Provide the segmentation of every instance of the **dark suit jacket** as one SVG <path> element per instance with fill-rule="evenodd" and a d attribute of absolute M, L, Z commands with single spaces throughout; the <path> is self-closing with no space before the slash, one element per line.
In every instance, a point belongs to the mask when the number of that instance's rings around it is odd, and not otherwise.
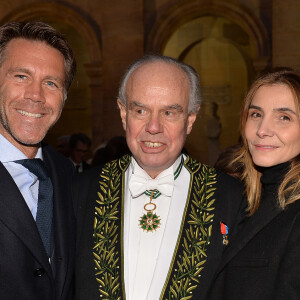
<path fill-rule="evenodd" d="M 44 161 L 50 171 L 54 190 L 53 223 L 53 235 L 54 249 L 53 256 L 50 264 L 37 228 L 36 224 L 26 203 L 14 181 L 1 162 L 0 165 L 0 278 L 0 299 L 7 300 L 54 300 L 52 299 L 61 300 L 72 299 L 72 289 L 71 285 L 73 274 L 75 246 L 75 223 L 71 198 L 71 179 L 73 172 L 73 167 L 71 163 L 61 155 L 56 152 L 49 146 L 43 146 L 43 153 Z"/>
<path fill-rule="evenodd" d="M 73 188 L 78 230 L 75 280 L 76 284 L 76 300 L 94 300 L 99 298 L 101 292 L 104 298 L 125 300 L 123 265 L 122 227 L 124 175 L 128 164 L 123 158 L 101 167 L 94 168 L 78 175 L 74 179 Z M 169 275 L 166 281 L 165 295 L 174 288 L 174 293 L 184 293 L 194 299 L 201 300 L 206 299 L 207 291 L 217 267 L 220 263 L 223 250 L 227 246 L 223 246 L 223 237 L 220 231 L 220 222 L 225 222 L 231 232 L 239 215 L 243 188 L 238 181 L 225 174 L 217 172 L 189 158 L 185 161 L 185 167 L 191 172 L 190 192 L 188 197 L 186 210 L 182 222 L 182 231 L 179 235 L 179 239 Z M 191 271 L 185 273 L 181 278 L 183 285 L 181 291 L 175 291 L 173 278 L 178 277 L 177 266 L 182 263 Z M 95 206 L 101 222 L 96 224 Z M 178 296 L 171 299 L 182 299 Z M 95 241 L 99 235 L 99 243 Z M 194 235 L 190 235 L 193 230 Z"/>
<path fill-rule="evenodd" d="M 82 162 L 83 170 L 84 171 L 85 171 L 91 168 L 90 164 L 89 164 L 84 161 Z"/>
<path fill-rule="evenodd" d="M 211 289 L 211 295 L 209 299 L 218 300 L 224 299 L 237 300 L 300 300 L 300 201 L 290 204 L 283 212 L 270 202 L 262 202 L 257 212 L 250 218 L 245 220 L 245 224 L 238 233 L 235 239 L 228 247 L 225 252 L 220 266 L 216 275 L 214 284 Z"/>

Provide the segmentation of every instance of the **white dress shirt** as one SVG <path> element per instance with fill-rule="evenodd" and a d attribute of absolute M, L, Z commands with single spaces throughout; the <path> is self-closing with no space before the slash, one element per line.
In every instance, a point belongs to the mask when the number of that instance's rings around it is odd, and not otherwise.
<path fill-rule="evenodd" d="M 79 173 L 83 172 L 83 165 L 82 161 L 81 163 L 75 163 L 69 156 L 70 161 L 72 162 L 77 173 Z"/>
<path fill-rule="evenodd" d="M 34 219 L 36 219 L 37 208 L 38 202 L 38 192 L 39 182 L 37 177 L 22 165 L 12 162 L 16 160 L 27 159 L 26 155 L 13 145 L 5 138 L 0 134 L 0 160 L 3 164 L 12 177 L 19 189 L 24 198 L 27 205 L 32 214 Z M 42 159 L 42 152 L 41 147 L 39 147 L 35 158 L 39 158 Z"/>
<path fill-rule="evenodd" d="M 149 202 L 150 197 L 144 194 L 132 199 L 128 186 L 129 180 L 131 175 L 136 172 L 140 174 L 144 173 L 145 177 L 150 179 L 149 175 L 143 170 L 140 167 L 133 158 L 132 161 L 125 174 L 125 183 L 124 232 L 124 273 L 126 297 L 129 300 L 154 300 L 158 299 L 163 288 L 173 256 L 180 228 L 189 188 L 190 176 L 189 172 L 183 167 L 179 176 L 174 182 L 173 196 L 169 197 L 162 194 L 156 199 L 152 200 L 158 206 L 154 212 L 161 218 L 161 225 L 155 232 L 146 232 L 141 229 L 139 224 L 139 220 L 145 212 L 144 205 Z M 156 178 L 157 179 L 169 174 L 173 174 L 179 165 L 181 160 L 181 155 L 171 167 L 159 174 Z"/>

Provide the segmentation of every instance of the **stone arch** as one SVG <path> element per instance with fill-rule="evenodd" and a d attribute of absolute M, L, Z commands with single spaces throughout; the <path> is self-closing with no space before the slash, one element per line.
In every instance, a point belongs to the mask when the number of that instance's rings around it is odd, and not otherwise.
<path fill-rule="evenodd" d="M 146 51 L 166 54 L 188 63 L 194 66 L 202 79 L 202 92 L 204 100 L 209 100 L 216 99 L 220 108 L 219 113 L 222 126 L 222 132 L 220 136 L 220 150 L 236 142 L 239 134 L 238 129 L 238 116 L 239 106 L 245 90 L 252 79 L 255 73 L 267 67 L 271 59 L 271 53 L 269 37 L 267 30 L 260 20 L 250 11 L 244 6 L 235 4 L 217 1 L 209 4 L 207 0 L 201 0 L 199 1 L 191 1 L 174 5 L 160 16 L 149 33 L 146 43 Z M 185 58 L 194 50 L 213 40 L 207 38 L 205 34 L 199 33 L 199 36 L 191 34 L 187 39 L 186 44 L 181 43 L 176 54 L 176 45 L 171 51 L 170 40 L 176 41 L 176 32 L 183 28 L 187 29 L 189 24 L 198 20 L 212 17 L 218 20 L 227 20 L 236 25 L 248 36 L 249 42 L 249 46 L 247 49 L 236 40 L 229 36 L 224 35 L 218 36 L 214 44 L 219 43 L 226 45 L 231 45 L 230 51 L 234 51 L 239 63 L 238 68 L 241 68 L 242 73 L 234 73 L 233 69 L 225 69 L 231 74 L 230 79 L 226 79 L 224 69 L 225 65 L 221 65 L 214 74 L 222 74 L 213 76 L 206 74 L 204 77 L 202 68 L 205 64 L 201 66 L 194 62 L 200 60 L 191 54 L 190 61 Z M 211 163 L 209 156 L 210 150 L 205 143 L 207 137 L 202 126 L 207 124 L 209 107 L 210 102 L 204 102 L 198 118 L 194 125 L 194 129 L 187 140 L 186 146 L 191 155 L 196 158 L 207 163 Z M 213 63 L 210 71 L 217 67 Z M 199 136 L 203 142 L 199 145 Z M 234 116 L 229 115 L 234 111 Z M 238 75 L 239 81 L 235 80 Z M 234 64 L 233 68 L 238 65 Z M 200 67 L 199 71 L 196 67 Z"/>
<path fill-rule="evenodd" d="M 91 61 L 96 62 L 102 62 L 101 39 L 101 33 L 98 27 L 88 16 L 84 16 L 76 7 L 66 4 L 64 5 L 56 3 L 50 2 L 42 3 L 34 3 L 27 5 L 21 6 L 11 12 L 5 17 L 1 21 L 2 24 L 12 21 L 24 21 L 36 19 L 38 20 L 41 16 L 45 16 L 66 24 L 76 29 L 86 42 L 88 48 L 90 53 Z"/>
<path fill-rule="evenodd" d="M 146 51 L 161 53 L 170 36 L 179 26 L 201 16 L 212 15 L 223 17 L 232 20 L 247 32 L 255 46 L 255 57 L 252 57 L 255 69 L 256 68 L 263 68 L 271 57 L 270 43 L 268 33 L 265 27 L 262 23 L 253 13 L 243 6 L 225 2 L 226 1 L 209 3 L 204 0 L 203 1 L 191 2 L 193 1 L 187 2 L 181 5 L 176 5 L 172 7 L 162 15 L 160 16 L 150 32 L 146 44 Z M 265 65 L 261 67 L 260 64 Z"/>
<path fill-rule="evenodd" d="M 88 106 L 91 106 L 89 114 L 91 115 L 85 117 L 88 120 L 92 119 L 87 126 L 91 129 L 82 131 L 88 134 L 91 134 L 93 138 L 98 136 L 102 136 L 102 129 L 101 116 L 103 113 L 102 105 L 103 101 L 102 82 L 102 53 L 101 30 L 91 17 L 74 5 L 66 3 L 43 2 L 41 3 L 34 3 L 22 6 L 12 11 L 0 20 L 2 24 L 12 21 L 18 21 L 41 20 L 52 21 L 58 24 L 64 24 L 77 32 L 84 45 L 87 50 L 89 59 L 83 63 L 85 75 L 89 83 L 88 85 L 89 91 L 86 91 L 90 98 Z M 77 107 L 73 113 L 79 115 Z M 62 117 L 56 126 L 60 126 L 62 121 Z M 51 131 L 48 135 L 51 142 Z"/>

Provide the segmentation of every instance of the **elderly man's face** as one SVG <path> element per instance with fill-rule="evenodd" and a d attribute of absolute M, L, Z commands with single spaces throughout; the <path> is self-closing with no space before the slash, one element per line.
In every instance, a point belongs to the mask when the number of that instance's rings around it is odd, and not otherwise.
<path fill-rule="evenodd" d="M 121 112 L 123 126 L 126 131 L 126 136 L 128 145 L 134 157 L 142 168 L 153 178 L 173 164 L 181 152 L 187 135 L 191 132 L 192 126 L 196 118 L 196 114 L 192 113 L 188 114 L 189 94 L 189 82 L 186 74 L 176 66 L 160 62 L 156 62 L 147 64 L 134 71 L 127 83 L 127 103 L 125 108 L 119 100 L 118 102 Z"/>

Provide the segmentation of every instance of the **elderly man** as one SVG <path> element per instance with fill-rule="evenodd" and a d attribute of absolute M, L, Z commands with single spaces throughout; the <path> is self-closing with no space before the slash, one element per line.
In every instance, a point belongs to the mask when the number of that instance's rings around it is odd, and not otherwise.
<path fill-rule="evenodd" d="M 64 37 L 47 24 L 41 22 L 23 23 L 13 22 L 0 27 L 0 171 L 1 176 L 0 187 L 0 299 L 10 300 L 55 300 L 72 299 L 72 278 L 74 266 L 75 222 L 71 198 L 71 179 L 73 172 L 73 167 L 69 160 L 56 152 L 50 147 L 40 143 L 52 125 L 53 126 L 60 116 L 67 93 L 75 73 L 76 65 L 72 51 Z"/>
<path fill-rule="evenodd" d="M 132 154 L 106 164 L 99 169 L 95 169 L 75 178 L 74 195 L 77 206 L 78 226 L 78 258 L 76 270 L 76 299 L 112 299 L 147 300 L 166 299 L 204 299 L 216 267 L 220 261 L 223 250 L 230 241 L 230 233 L 239 209 L 242 191 L 240 184 L 232 178 L 204 165 L 181 153 L 187 136 L 191 132 L 199 107 L 200 102 L 198 77 L 193 68 L 174 59 L 162 56 L 146 56 L 136 62 L 127 70 L 120 87 L 118 103 L 128 145 Z"/>

